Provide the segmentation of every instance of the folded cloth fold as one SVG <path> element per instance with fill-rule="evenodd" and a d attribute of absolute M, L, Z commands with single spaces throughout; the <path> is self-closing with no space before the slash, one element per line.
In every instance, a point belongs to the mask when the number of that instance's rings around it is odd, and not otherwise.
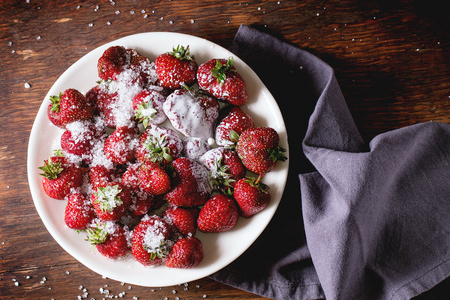
<path fill-rule="evenodd" d="M 254 28 L 242 24 L 230 49 L 254 70 L 272 93 L 280 106 L 287 128 L 290 150 L 290 173 L 284 194 L 276 214 L 264 232 L 246 252 L 233 263 L 210 277 L 216 280 L 264 296 L 277 299 L 410 299 L 430 289 L 450 276 L 450 124 L 432 122 L 414 125 L 378 135 L 368 144 L 364 143 L 352 118 L 331 67 L 313 55 Z"/>

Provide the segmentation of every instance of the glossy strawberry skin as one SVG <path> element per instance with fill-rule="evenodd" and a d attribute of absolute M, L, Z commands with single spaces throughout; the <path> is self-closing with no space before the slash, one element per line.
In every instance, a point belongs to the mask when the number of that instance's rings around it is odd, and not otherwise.
<path fill-rule="evenodd" d="M 145 266 L 155 266 L 163 263 L 166 254 L 164 252 L 162 256 L 155 255 L 150 253 L 156 249 L 149 249 L 146 245 L 146 241 L 156 241 L 155 243 L 160 245 L 166 243 L 171 237 L 172 231 L 169 225 L 162 218 L 155 216 L 150 216 L 150 217 L 141 221 L 133 230 L 132 245 L 132 249 L 131 249 L 133 257 L 140 263 Z M 153 235 L 153 237 L 145 236 L 148 234 Z"/>
<path fill-rule="evenodd" d="M 271 196 L 270 195 L 268 186 L 259 183 L 255 185 L 254 181 L 247 179 L 243 178 L 236 183 L 234 187 L 234 193 L 233 195 L 236 202 L 238 204 L 240 215 L 247 218 L 252 216 L 261 211 L 267 207 L 270 201 Z"/>
<path fill-rule="evenodd" d="M 279 153 L 286 151 L 279 147 L 279 135 L 273 128 L 267 127 L 254 127 L 244 131 L 240 136 L 236 146 L 236 150 L 245 167 L 256 174 L 264 174 L 270 171 L 275 167 L 277 160 L 285 160 L 284 154 L 278 157 Z"/>
<path fill-rule="evenodd" d="M 181 157 L 173 161 L 172 165 L 175 172 L 175 176 L 173 179 L 173 187 L 165 196 L 167 202 L 171 205 L 185 207 L 192 207 L 202 205 L 208 200 L 211 191 L 209 186 L 207 169 L 192 159 Z"/>
<path fill-rule="evenodd" d="M 224 165 L 228 166 L 229 171 L 232 175 L 234 180 L 238 180 L 244 177 L 246 172 L 246 171 L 245 167 L 235 151 L 230 150 L 226 149 L 223 155 L 223 161 Z"/>
<path fill-rule="evenodd" d="M 164 217 L 169 220 L 174 227 L 184 236 L 194 236 L 196 232 L 197 228 L 197 219 L 200 211 L 196 208 L 185 208 L 179 207 L 171 206 L 164 211 Z"/>
<path fill-rule="evenodd" d="M 47 108 L 47 114 L 48 118 L 52 124 L 58 127 L 63 128 L 65 127 L 61 120 L 59 109 L 54 111 L 53 106 L 55 104 L 51 103 L 50 103 Z"/>
<path fill-rule="evenodd" d="M 189 269 L 193 268 L 199 265 L 203 258 L 203 251 L 202 244 L 200 240 L 194 237 L 187 237 L 179 240 L 175 243 L 169 255 L 165 261 L 165 265 L 170 268 Z"/>
<path fill-rule="evenodd" d="M 56 126 L 63 128 L 68 124 L 76 121 L 87 120 L 91 119 L 93 116 L 93 111 L 92 107 L 90 103 L 82 93 L 75 89 L 69 88 L 64 91 L 57 96 L 51 96 L 50 99 L 52 101 L 47 108 L 47 115 L 50 121 Z"/>
<path fill-rule="evenodd" d="M 207 201 L 200 211 L 199 216 L 197 220 L 197 225 L 199 230 L 206 233 L 215 233 L 228 231 L 234 227 L 238 221 L 239 215 L 237 206 L 232 198 L 221 194 L 217 194 Z"/>
<path fill-rule="evenodd" d="M 91 119 L 93 115 L 93 111 L 91 106 L 84 95 L 75 89 L 68 89 L 63 92 L 61 97 L 60 108 L 60 120 L 62 125 L 64 126 L 72 122 Z"/>
<path fill-rule="evenodd" d="M 76 193 L 70 194 L 65 210 L 64 219 L 67 226 L 72 229 L 81 230 L 86 229 L 91 221 L 93 220 L 96 215 L 92 205 L 87 197 L 83 193 Z"/>
<path fill-rule="evenodd" d="M 223 65 L 227 64 L 227 60 L 223 59 L 212 59 L 198 66 L 197 75 L 197 79 L 199 87 L 217 98 L 224 100 L 234 105 L 242 105 L 247 103 L 248 97 L 246 90 L 246 85 L 244 80 L 233 65 L 229 70 L 225 72 L 225 78 L 223 82 L 218 81 L 218 78 L 212 75 L 212 70 L 215 68 L 218 60 Z"/>
<path fill-rule="evenodd" d="M 66 158 L 59 156 L 52 156 L 45 162 L 48 163 L 49 161 L 54 164 L 59 163 L 61 164 L 62 170 L 55 179 L 50 179 L 44 176 L 42 179 L 43 188 L 46 194 L 50 197 L 59 200 L 64 200 L 66 196 L 70 193 L 71 189 L 74 188 L 80 187 L 83 182 L 83 170 L 77 166 L 71 164 L 67 162 Z"/>
<path fill-rule="evenodd" d="M 196 78 L 196 74 L 198 66 L 195 60 L 181 59 L 175 57 L 169 53 L 165 53 L 158 56 L 155 60 L 155 65 L 159 80 L 161 86 L 171 89 L 177 89 L 181 88 L 183 84 L 190 85 L 195 82 Z"/>
<path fill-rule="evenodd" d="M 215 130 L 215 138 L 217 145 L 227 147 L 235 144 L 238 141 L 233 141 L 230 134 L 232 131 L 236 132 L 238 136 L 244 131 L 249 128 L 254 127 L 254 122 L 250 115 L 246 114 L 239 106 L 230 106 L 221 110 L 221 117 L 219 122 Z"/>
<path fill-rule="evenodd" d="M 139 186 L 141 187 L 143 191 L 149 194 L 154 195 L 160 195 L 164 194 L 170 190 L 170 178 L 162 167 L 158 164 L 154 162 L 150 161 L 145 161 L 140 167 L 138 173 Z"/>

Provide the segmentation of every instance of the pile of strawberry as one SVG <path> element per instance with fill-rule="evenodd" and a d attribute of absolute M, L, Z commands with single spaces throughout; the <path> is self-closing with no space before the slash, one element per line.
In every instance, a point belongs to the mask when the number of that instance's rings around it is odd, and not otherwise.
<path fill-rule="evenodd" d="M 88 240 L 105 256 L 114 259 L 130 254 L 144 266 L 166 265 L 171 268 L 194 268 L 203 258 L 202 242 L 195 235 L 198 230 L 207 233 L 224 232 L 234 227 L 240 216 L 248 218 L 265 208 L 270 200 L 269 187 L 262 182 L 263 175 L 272 170 L 278 160 L 285 160 L 284 149 L 279 146 L 279 136 L 274 129 L 267 127 L 255 127 L 252 118 L 239 107 L 246 103 L 248 98 L 244 81 L 234 66 L 233 59 L 212 59 L 198 66 L 188 47 L 174 47 L 173 51 L 159 55 L 153 62 L 135 50 L 116 45 L 107 49 L 97 61 L 98 75 L 101 80 L 84 95 L 75 89 L 68 89 L 57 96 L 52 96 L 47 112 L 50 121 L 63 130 L 60 142 L 61 147 L 41 167 L 43 188 L 49 197 L 67 201 L 64 219 L 69 228 L 86 232 Z M 162 125 L 170 122 L 174 129 Z"/>

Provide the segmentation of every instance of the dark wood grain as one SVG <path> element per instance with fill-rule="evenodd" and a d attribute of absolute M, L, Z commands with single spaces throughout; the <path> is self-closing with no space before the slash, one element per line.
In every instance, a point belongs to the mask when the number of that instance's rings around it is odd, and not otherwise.
<path fill-rule="evenodd" d="M 103 278 L 80 264 L 60 247 L 45 229 L 34 207 L 28 186 L 26 166 L 28 140 L 33 121 L 45 95 L 57 78 L 71 65 L 88 52 L 105 43 L 130 34 L 153 31 L 165 31 L 186 33 L 203 37 L 225 47 L 230 45 L 240 24 L 254 25 L 271 32 L 288 42 L 311 52 L 324 60 L 334 68 L 340 85 L 356 122 L 367 142 L 377 134 L 409 125 L 431 121 L 450 122 L 450 54 L 449 16 L 441 1 L 430 0 L 388 1 L 297 1 L 291 0 L 269 1 L 180 1 L 121 1 L 86 1 L 10 0 L 0 2 L 0 99 L 1 103 L 0 116 L 0 299 L 76 299 L 79 295 L 102 300 L 100 289 L 109 290 L 111 295 L 122 295 L 124 299 L 177 299 L 227 299 L 265 299 L 256 295 L 226 286 L 206 278 L 180 286 L 151 289 L 124 284 Z"/>

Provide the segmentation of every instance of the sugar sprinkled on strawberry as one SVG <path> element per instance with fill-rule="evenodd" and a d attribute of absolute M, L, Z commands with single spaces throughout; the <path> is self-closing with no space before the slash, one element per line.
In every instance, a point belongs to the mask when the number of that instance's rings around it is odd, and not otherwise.
<path fill-rule="evenodd" d="M 169 252 L 173 244 L 170 238 L 172 234 L 170 226 L 161 218 L 157 216 L 149 216 L 143 218 L 133 231 L 132 244 L 132 254 L 138 262 L 145 266 L 153 266 L 161 264 Z"/>
<path fill-rule="evenodd" d="M 87 230 L 87 236 L 86 240 L 90 242 L 101 254 L 109 258 L 114 259 L 120 257 L 125 256 L 129 249 L 127 237 L 127 228 L 119 223 L 111 221 L 94 220 Z"/>

